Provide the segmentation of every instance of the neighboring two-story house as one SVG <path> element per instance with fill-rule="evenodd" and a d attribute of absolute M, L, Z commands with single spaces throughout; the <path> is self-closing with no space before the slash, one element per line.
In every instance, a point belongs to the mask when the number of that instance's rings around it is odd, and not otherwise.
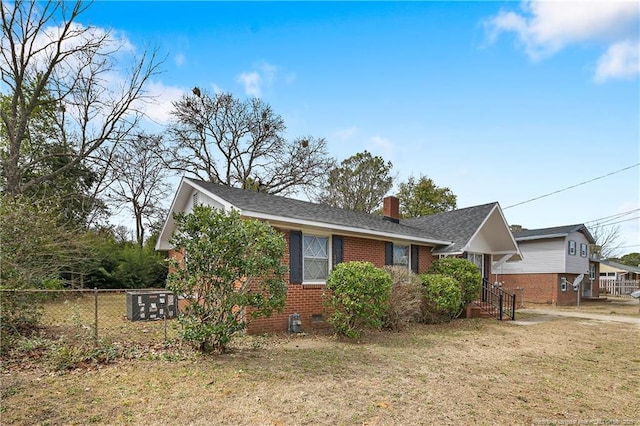
<path fill-rule="evenodd" d="M 598 263 L 590 259 L 589 245 L 596 242 L 584 224 L 578 224 L 550 228 L 525 230 L 512 233 L 522 254 L 523 260 L 518 262 L 508 262 L 494 268 L 494 272 L 504 288 L 521 291 L 523 302 L 528 303 L 535 303 L 559 305 L 577 305 L 578 295 L 572 286 L 579 281 L 579 296 L 585 298 L 598 296 Z"/>
<path fill-rule="evenodd" d="M 229 211 L 235 208 L 242 217 L 266 221 L 282 233 L 287 244 L 287 254 L 282 261 L 290 270 L 287 276 L 288 294 L 284 313 L 252 321 L 249 325 L 249 332 L 287 331 L 289 314 L 301 314 L 303 330 L 324 325 L 322 297 L 327 276 L 337 263 L 352 261 L 369 261 L 379 268 L 388 265 L 402 265 L 417 273 L 425 273 L 435 257 L 447 256 L 462 256 L 474 262 L 486 278 L 491 275 L 491 263 L 514 257 L 519 258 L 519 251 L 498 203 L 491 203 L 442 213 L 425 218 L 405 220 L 399 217 L 399 200 L 395 197 L 384 198 L 383 216 L 349 211 L 324 205 L 258 192 L 254 192 L 183 177 L 173 201 L 171 208 L 156 245 L 157 250 L 169 251 L 171 256 L 180 257 L 169 242 L 175 228 L 173 213 L 191 211 L 194 205 L 201 204 Z"/>

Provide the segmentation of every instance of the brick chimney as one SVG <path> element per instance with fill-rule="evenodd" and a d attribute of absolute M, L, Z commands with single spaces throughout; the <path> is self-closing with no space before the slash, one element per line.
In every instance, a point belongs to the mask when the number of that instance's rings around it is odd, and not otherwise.
<path fill-rule="evenodd" d="M 399 199 L 394 196 L 388 196 L 383 199 L 383 218 L 392 222 L 399 223 L 400 218 Z"/>

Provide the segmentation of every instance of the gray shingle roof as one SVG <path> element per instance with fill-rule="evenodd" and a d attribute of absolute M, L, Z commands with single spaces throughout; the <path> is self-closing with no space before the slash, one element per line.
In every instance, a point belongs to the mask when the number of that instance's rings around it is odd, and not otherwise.
<path fill-rule="evenodd" d="M 284 197 L 270 194 L 254 192 L 189 178 L 184 178 L 205 190 L 216 195 L 241 210 L 276 216 L 284 218 L 304 220 L 365 230 L 399 235 L 409 238 L 419 238 L 431 240 L 435 242 L 447 242 L 451 240 L 443 236 L 438 232 L 431 231 L 437 228 L 414 226 L 404 221 L 397 223 L 386 220 L 381 216 L 350 211 L 319 204 Z"/>
<path fill-rule="evenodd" d="M 415 218 L 403 220 L 402 223 L 417 227 L 429 229 L 437 229 L 438 233 L 447 239 L 454 242 L 452 245 L 435 249 L 433 253 L 459 253 L 470 240 L 482 224 L 489 214 L 495 207 L 498 203 L 495 202 L 476 206 Z"/>
<path fill-rule="evenodd" d="M 524 230 L 513 233 L 514 239 L 518 241 L 533 239 L 545 238 L 562 237 L 574 232 L 582 232 L 590 243 L 595 243 L 594 239 L 584 224 L 574 224 L 572 225 L 568 225 L 555 227 L 535 229 Z"/>
<path fill-rule="evenodd" d="M 607 260 L 602 259 L 598 262 L 604 264 L 610 266 L 614 268 L 625 270 L 633 273 L 640 274 L 640 267 L 637 267 L 619 263 L 614 261 Z"/>

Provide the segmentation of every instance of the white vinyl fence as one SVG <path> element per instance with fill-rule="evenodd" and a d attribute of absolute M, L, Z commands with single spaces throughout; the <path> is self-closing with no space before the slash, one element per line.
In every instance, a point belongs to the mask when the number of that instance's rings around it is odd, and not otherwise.
<path fill-rule="evenodd" d="M 619 280 L 607 278 L 601 278 L 599 284 L 600 292 L 603 293 L 614 296 L 630 297 L 630 294 L 634 291 L 640 289 L 640 280 Z"/>

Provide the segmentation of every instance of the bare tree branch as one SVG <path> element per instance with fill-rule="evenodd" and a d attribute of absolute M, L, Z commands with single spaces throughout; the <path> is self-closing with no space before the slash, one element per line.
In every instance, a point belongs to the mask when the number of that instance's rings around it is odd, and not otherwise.
<path fill-rule="evenodd" d="M 45 3 L 17 1 L 10 6 L 3 4 L 0 10 L 2 21 L 2 54 L 0 58 L 1 79 L 10 89 L 9 107 L 0 109 L 0 118 L 7 135 L 7 144 L 3 147 L 2 169 L 5 191 L 14 195 L 22 193 L 79 165 L 105 144 L 116 143 L 128 135 L 137 124 L 141 115 L 138 106 L 148 98 L 144 88 L 149 79 L 158 73 L 159 63 L 154 52 L 145 52 L 136 60 L 127 74 L 120 81 L 115 72 L 116 54 L 121 53 L 124 45 L 107 32 L 77 24 L 77 19 L 88 6 L 84 3 L 51 2 Z M 25 170 L 46 161 L 46 157 L 26 158 L 23 146 L 27 140 L 34 111 L 51 104 L 58 111 L 56 123 L 59 139 L 72 148 L 67 151 L 71 157 L 60 169 L 25 179 Z"/>
<path fill-rule="evenodd" d="M 328 155 L 325 140 L 309 137 L 286 141 L 283 135 L 285 128 L 283 119 L 261 100 L 254 98 L 242 102 L 226 92 L 212 96 L 195 87 L 192 95 L 186 95 L 174 104 L 173 121 L 169 128 L 171 142 L 164 155 L 168 167 L 178 171 L 192 174 L 201 179 L 221 184 L 274 193 L 287 194 L 318 183 L 319 179 L 334 162 Z"/>

